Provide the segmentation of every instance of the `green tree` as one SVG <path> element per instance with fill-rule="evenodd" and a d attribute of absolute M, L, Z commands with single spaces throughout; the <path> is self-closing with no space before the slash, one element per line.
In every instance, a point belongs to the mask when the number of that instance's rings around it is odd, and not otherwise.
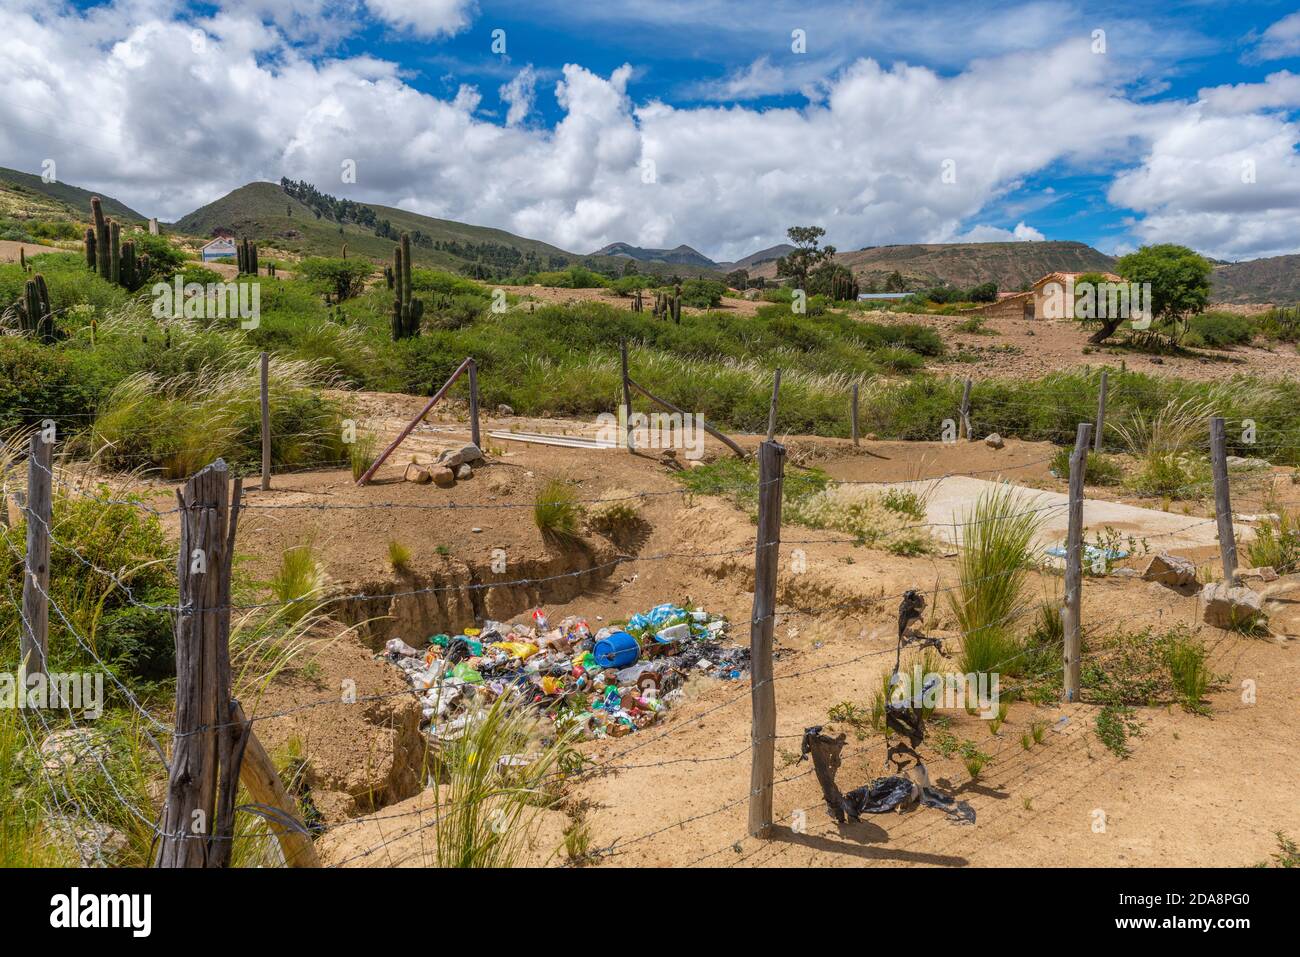
<path fill-rule="evenodd" d="M 740 268 L 728 272 L 724 278 L 727 286 L 733 289 L 742 290 L 746 288 L 749 280 L 749 275 L 746 269 Z"/>
<path fill-rule="evenodd" d="M 832 260 L 836 252 L 835 246 L 820 247 L 820 240 L 825 234 L 824 228 L 816 226 L 795 226 L 787 229 L 787 236 L 796 249 L 777 261 L 777 277 L 791 279 L 795 288 L 806 288 L 809 274 L 821 263 Z"/>
<path fill-rule="evenodd" d="M 1150 306 L 1153 322 L 1169 336 L 1172 345 L 1180 340 L 1190 316 L 1203 310 L 1209 301 L 1211 265 L 1206 259 L 1187 247 L 1173 244 L 1160 244 L 1143 247 L 1119 259 L 1116 265 L 1116 272 L 1131 283 L 1150 284 L 1151 296 Z"/>
<path fill-rule="evenodd" d="M 373 271 L 373 265 L 366 260 L 319 257 L 303 259 L 298 266 L 298 270 L 319 292 L 331 294 L 335 303 L 340 303 L 360 293 L 366 280 Z"/>

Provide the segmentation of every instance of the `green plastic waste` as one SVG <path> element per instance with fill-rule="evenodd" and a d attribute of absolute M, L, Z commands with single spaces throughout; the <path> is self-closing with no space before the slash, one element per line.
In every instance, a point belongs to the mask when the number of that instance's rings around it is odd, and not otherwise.
<path fill-rule="evenodd" d="M 451 672 L 451 677 L 469 683 L 482 683 L 483 679 L 481 675 L 474 669 L 464 662 L 460 662 L 454 666 Z"/>

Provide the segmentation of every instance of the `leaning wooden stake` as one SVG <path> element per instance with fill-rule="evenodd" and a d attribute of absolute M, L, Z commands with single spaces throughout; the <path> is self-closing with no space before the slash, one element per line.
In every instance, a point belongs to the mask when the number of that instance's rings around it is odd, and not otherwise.
<path fill-rule="evenodd" d="M 622 377 L 623 409 L 626 447 L 630 453 L 635 452 L 634 434 L 631 419 L 632 414 L 630 377 L 629 372 L 628 352 L 626 340 L 621 340 L 620 345 Z"/>
<path fill-rule="evenodd" d="M 468 361 L 469 397 L 469 408 L 471 424 L 471 440 L 473 445 L 482 450 L 479 415 L 479 398 L 476 361 L 471 357 Z"/>
<path fill-rule="evenodd" d="M 47 674 L 47 656 L 50 525 L 52 510 L 52 444 L 41 431 L 32 435 L 29 444 L 28 479 L 25 508 L 26 518 L 26 552 L 22 602 L 23 616 L 21 631 L 19 660 L 27 675 Z"/>
<path fill-rule="evenodd" d="M 1095 451 L 1099 453 L 1102 451 L 1103 435 L 1104 431 L 1108 389 L 1108 370 L 1102 370 L 1100 379 L 1098 405 L 1093 446 Z"/>
<path fill-rule="evenodd" d="M 683 422 L 689 421 L 685 418 L 690 415 L 679 407 L 652 393 L 634 381 L 628 380 L 630 387 L 652 401 L 666 408 L 683 416 Z M 744 450 L 736 443 L 728 437 L 707 423 L 701 415 L 701 425 L 706 432 L 726 445 L 740 458 L 746 458 Z"/>
<path fill-rule="evenodd" d="M 781 378 L 781 371 L 778 367 L 775 371 L 769 410 L 768 422 L 766 436 L 766 440 L 770 442 L 774 439 L 776 427 L 779 393 Z"/>
<path fill-rule="evenodd" d="M 451 387 L 467 369 L 472 359 L 467 357 L 437 392 L 433 395 L 420 412 L 408 423 L 394 440 L 376 459 L 362 476 L 357 480 L 357 484 L 363 486 L 367 484 L 386 460 L 434 407 L 447 393 Z"/>
<path fill-rule="evenodd" d="M 755 569 L 755 587 L 751 621 L 751 645 L 752 757 L 749 811 L 749 833 L 753 836 L 765 836 L 773 823 L 773 790 L 776 715 L 772 660 L 785 450 L 783 446 L 773 441 L 765 441 L 759 448 L 758 522 L 756 536 Z"/>
<path fill-rule="evenodd" d="M 1081 610 L 1084 488 L 1088 447 L 1092 428 L 1091 423 L 1079 423 L 1077 427 L 1076 442 L 1070 461 L 1068 524 L 1066 545 L 1065 602 L 1062 614 L 1064 638 L 1064 699 L 1068 702 L 1079 701 L 1081 665 Z"/>
<path fill-rule="evenodd" d="M 310 835 L 298 820 L 296 802 L 286 789 L 272 760 L 255 735 L 249 733 L 240 771 L 240 780 L 252 802 L 274 812 L 274 815 L 265 815 L 269 828 L 278 840 L 287 866 L 298 868 L 320 868 L 320 861 Z M 231 720 L 241 726 L 249 724 L 238 701 L 231 701 Z"/>
<path fill-rule="evenodd" d="M 961 420 L 961 424 L 964 429 L 967 440 L 970 441 L 974 440 L 970 418 L 970 401 L 972 386 L 972 380 L 968 378 L 965 382 L 959 412 Z"/>
<path fill-rule="evenodd" d="M 1225 424 L 1223 417 L 1212 417 L 1210 427 L 1211 460 L 1215 490 L 1216 521 L 1225 581 L 1230 585 L 1236 585 L 1237 553 L 1230 498 L 1230 487 L 1226 456 Z"/>
<path fill-rule="evenodd" d="M 852 387 L 851 416 L 851 426 L 852 440 L 855 447 L 859 445 L 859 386 L 856 382 Z"/>
<path fill-rule="evenodd" d="M 261 469 L 261 489 L 265 491 L 271 488 L 271 444 L 269 390 L 269 360 L 267 352 L 262 352 L 260 356 L 260 392 L 261 414 L 261 450 L 262 454 Z"/>

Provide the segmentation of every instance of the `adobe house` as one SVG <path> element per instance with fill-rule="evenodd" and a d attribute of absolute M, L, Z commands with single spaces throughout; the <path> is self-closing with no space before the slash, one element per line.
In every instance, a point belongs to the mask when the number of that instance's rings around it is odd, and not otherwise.
<path fill-rule="evenodd" d="M 992 318 L 1010 318 L 1030 320 L 1074 318 L 1075 282 L 1086 273 L 1057 271 L 1046 275 L 1035 282 L 1027 292 L 999 293 L 997 301 L 970 311 L 970 314 L 980 315 Z M 1111 273 L 1097 273 L 1108 282 L 1122 283 L 1121 277 Z"/>

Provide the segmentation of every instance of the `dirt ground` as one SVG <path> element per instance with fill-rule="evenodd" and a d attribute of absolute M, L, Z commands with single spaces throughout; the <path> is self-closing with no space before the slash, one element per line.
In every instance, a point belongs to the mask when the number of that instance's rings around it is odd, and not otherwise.
<path fill-rule="evenodd" d="M 1300 661 L 1295 640 L 1242 637 L 1200 624 L 1198 599 L 1131 577 L 1087 578 L 1082 617 L 1092 633 L 1184 622 L 1205 638 L 1218 680 L 1205 717 L 1174 707 L 1139 708 L 1131 756 L 1119 759 L 1097 739 L 1094 705 L 1014 704 L 998 734 L 962 709 L 948 712 L 952 735 L 972 741 L 992 759 L 975 781 L 956 758 L 925 751 L 931 779 L 974 809 L 975 824 L 956 824 L 929 808 L 836 826 L 826 814 L 810 763 L 797 761 L 802 729 L 820 724 L 849 734 L 838 781 L 847 790 L 883 773 L 883 739 L 828 720 L 827 710 L 845 700 L 863 707 L 892 663 L 898 596 L 909 587 L 929 593 L 933 634 L 955 635 L 943 594 L 956 579 L 950 552 L 905 559 L 852 544 L 836 533 L 788 525 L 783 529 L 776 637 L 777 759 L 774 833 L 764 840 L 747 836 L 750 714 L 748 682 L 695 678 L 666 720 L 633 735 L 578 746 L 595 768 L 570 787 L 566 808 L 584 807 L 597 865 L 827 866 L 900 865 L 1251 865 L 1275 851 L 1274 831 L 1300 833 L 1300 809 L 1292 794 L 1298 758 Z M 293 740 L 307 752 L 313 796 L 331 830 L 317 842 L 325 861 L 350 866 L 417 866 L 428 862 L 431 792 L 420 787 L 414 708 L 395 669 L 373 657 L 382 638 L 395 635 L 415 641 L 481 617 L 520 618 L 538 603 L 555 619 L 575 613 L 596 626 L 665 601 L 687 601 L 730 618 L 735 639 L 747 644 L 753 594 L 754 524 L 728 501 L 685 494 L 657 454 L 540 446 L 512 440 L 488 440 L 489 463 L 451 490 L 402 482 L 404 463 L 468 439 L 464 419 L 447 412 L 422 425 L 367 488 L 357 488 L 345 470 L 276 477 L 270 492 L 248 491 L 239 546 L 254 577 L 269 575 L 284 549 L 310 540 L 335 594 L 368 593 L 338 614 L 348 622 L 270 686 L 257 703 L 259 731 L 275 748 Z M 869 442 L 786 437 L 791 469 L 814 463 L 842 481 L 895 481 L 960 471 L 1059 491 L 1064 485 L 1046 469 L 1052 446 L 1012 440 L 1001 450 L 973 444 Z M 534 491 L 552 477 L 574 481 L 583 500 L 643 491 L 644 534 L 619 544 L 588 532 L 581 548 L 559 548 L 543 540 L 531 520 Z M 370 422 L 390 437 L 424 403 L 417 396 L 356 396 Z M 1300 575 L 1266 586 L 1282 631 L 1300 632 Z M 535 863 L 560 863 L 565 814 L 548 811 L 536 838 Z M 579 434 L 591 427 L 557 420 L 488 419 L 487 429 Z M 373 702 L 365 708 L 326 704 L 346 679 Z M 410 569 L 393 571 L 386 548 L 396 538 L 411 548 Z M 1043 742 L 1024 750 L 1020 738 L 1035 721 L 1050 727 Z M 1047 573 L 1032 586 L 1045 597 L 1060 596 L 1060 577 Z M 504 575 L 488 570 L 496 548 L 509 558 Z M 439 589 L 437 603 L 410 593 Z M 710 441 L 706 458 L 726 452 Z"/>

